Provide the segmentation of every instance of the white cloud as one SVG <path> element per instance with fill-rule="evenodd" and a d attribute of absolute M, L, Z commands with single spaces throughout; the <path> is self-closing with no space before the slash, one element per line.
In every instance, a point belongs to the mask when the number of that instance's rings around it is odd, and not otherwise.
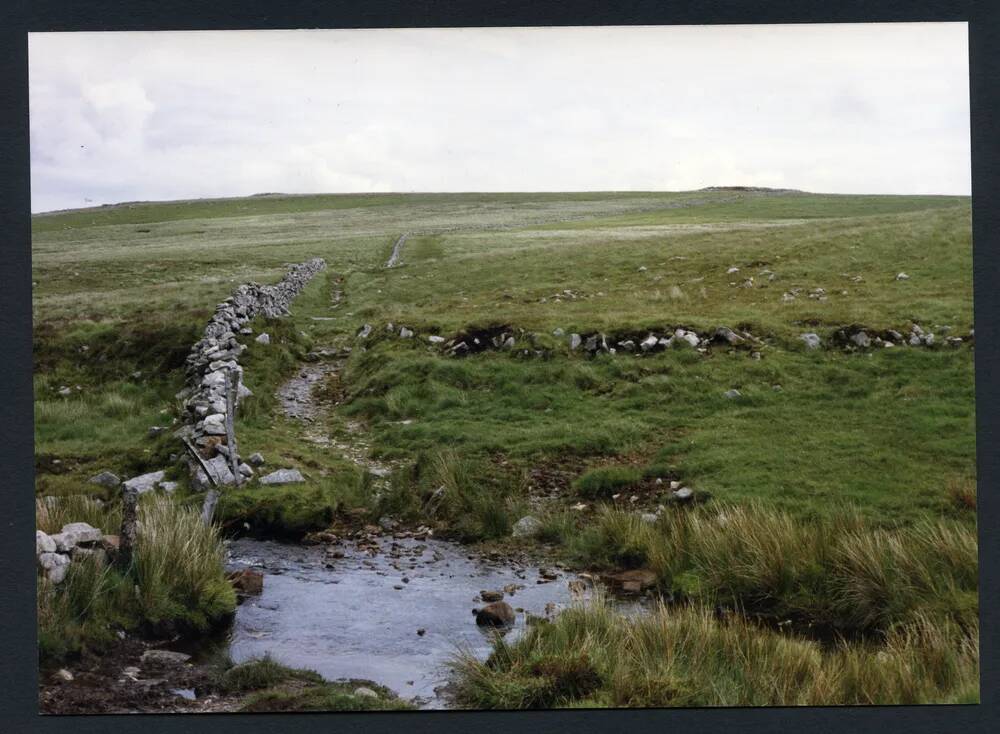
<path fill-rule="evenodd" d="M 846 25 L 315 31 L 166 32 L 34 34 L 29 39 L 33 207 L 34 211 L 124 200 L 239 195 L 265 191 L 377 191 L 687 189 L 713 184 L 759 184 L 838 192 L 907 193 L 969 193 L 970 182 L 966 24 L 864 24 Z"/>

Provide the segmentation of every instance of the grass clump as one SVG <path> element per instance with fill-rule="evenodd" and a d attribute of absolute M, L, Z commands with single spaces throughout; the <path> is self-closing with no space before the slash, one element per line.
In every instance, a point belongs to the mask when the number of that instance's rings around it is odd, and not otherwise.
<path fill-rule="evenodd" d="M 643 473 L 641 469 L 629 466 L 606 466 L 593 469 L 583 474 L 573 482 L 573 488 L 579 495 L 589 498 L 609 498 L 614 494 L 618 493 L 641 482 L 643 478 Z"/>
<path fill-rule="evenodd" d="M 268 655 L 260 659 L 248 661 L 228 668 L 218 677 L 217 686 L 221 691 L 228 693 L 240 693 L 270 688 L 282 683 L 290 681 L 318 684 L 324 683 L 324 678 L 314 671 L 290 668 L 279 663 Z"/>
<path fill-rule="evenodd" d="M 154 497 L 140 507 L 141 531 L 138 536 L 132 572 L 138 587 L 138 600 L 142 619 L 156 627 L 165 626 L 187 632 L 204 632 L 215 622 L 231 613 L 235 607 L 235 592 L 224 576 L 224 551 L 217 529 L 204 524 L 195 509 L 179 507 L 166 497 Z"/>
<path fill-rule="evenodd" d="M 204 632 L 233 613 L 236 604 L 235 593 L 224 575 L 222 542 L 216 529 L 202 524 L 197 510 L 176 506 L 166 497 L 143 498 L 139 510 L 140 525 L 132 567 L 119 570 L 97 554 L 73 561 L 64 580 L 56 586 L 40 574 L 37 599 L 40 658 L 45 665 L 88 651 L 99 651 L 114 641 L 119 630 L 135 630 L 163 634 Z M 73 507 L 90 509 L 84 521 L 106 530 L 116 530 L 121 518 L 116 507 L 100 508 L 93 500 L 68 498 L 52 507 L 41 501 L 36 504 L 39 528 L 58 529 L 66 521 L 79 521 Z"/>
<path fill-rule="evenodd" d="M 932 703 L 978 698 L 978 628 L 965 633 L 954 626 L 939 626 L 927 620 L 918 620 L 892 634 L 882 646 L 840 646 L 825 651 L 818 643 L 790 637 L 755 626 L 740 618 L 724 623 L 703 607 L 669 609 L 661 605 L 646 616 L 625 616 L 600 600 L 566 609 L 552 623 L 533 627 L 513 644 L 498 638 L 488 659 L 482 662 L 470 654 L 461 654 L 453 663 L 458 704 L 473 708 L 637 707 L 809 705 Z"/>
<path fill-rule="evenodd" d="M 579 563 L 604 569 L 647 567 L 657 574 L 662 588 L 675 595 L 780 620 L 791 618 L 847 632 L 879 631 L 884 633 L 925 616 L 970 628 L 978 622 L 978 567 L 976 530 L 965 523 L 945 520 L 927 521 L 895 530 L 878 528 L 846 509 L 838 519 L 797 520 L 786 513 L 755 505 L 665 513 L 653 524 L 632 513 L 607 508 L 575 535 L 569 536 L 564 549 Z"/>

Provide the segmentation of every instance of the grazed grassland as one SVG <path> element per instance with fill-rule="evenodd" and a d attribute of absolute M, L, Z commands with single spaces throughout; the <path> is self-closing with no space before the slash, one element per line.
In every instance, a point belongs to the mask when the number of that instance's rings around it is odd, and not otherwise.
<path fill-rule="evenodd" d="M 790 655 L 789 676 L 815 683 L 792 699 L 732 680 L 716 698 L 704 693 L 718 672 L 686 663 L 687 649 L 670 648 L 675 665 L 627 682 L 652 691 L 641 702 L 657 704 L 965 700 L 974 696 L 975 538 L 975 435 L 970 201 L 961 197 L 881 197 L 712 191 L 680 193 L 310 196 L 126 205 L 34 218 L 36 464 L 39 494 L 102 494 L 85 479 L 105 467 L 124 475 L 162 468 L 184 483 L 169 433 L 150 439 L 146 429 L 172 421 L 186 353 L 215 304 L 240 282 L 277 280 L 288 263 L 324 256 L 330 267 L 295 301 L 292 318 L 253 326 L 272 335 L 268 347 L 247 339 L 246 382 L 255 394 L 242 405 L 238 428 L 242 450 L 263 452 L 273 466 L 297 466 L 309 480 L 303 487 L 231 490 L 220 505 L 222 521 L 295 536 L 339 521 L 370 522 L 387 513 L 465 540 L 501 540 L 528 511 L 544 521 L 540 539 L 582 567 L 653 566 L 665 593 L 743 608 L 769 588 L 785 613 L 817 617 L 839 608 L 815 574 L 844 566 L 842 531 L 875 554 L 901 543 L 897 568 L 856 568 L 874 604 L 914 611 L 877 625 L 844 622 L 840 627 L 877 628 L 888 655 L 878 665 L 952 678 L 933 686 L 923 673 L 876 688 L 858 677 L 866 662 L 849 650 L 835 658 L 766 638 L 759 654 Z M 465 661 L 462 694 L 469 705 L 628 705 L 606 651 L 627 643 L 649 657 L 663 645 L 658 632 L 679 625 L 709 646 L 752 638 L 752 629 L 715 629 L 700 616 L 627 628 L 599 609 L 533 634 L 513 650 L 500 647 L 487 668 Z M 344 369 L 321 388 L 338 403 L 321 429 L 339 441 L 362 425 L 374 454 L 400 465 L 388 491 L 375 495 L 370 477 L 335 451 L 302 440 L 300 427 L 282 417 L 273 392 L 312 349 L 353 346 Z M 635 511 L 667 500 L 670 479 L 711 496 L 706 512 L 729 508 L 784 529 L 784 563 L 722 537 L 670 554 L 684 522 L 662 517 L 654 527 L 637 522 Z M 566 344 L 570 332 L 644 332 L 682 325 L 702 331 L 723 325 L 747 330 L 765 340 L 757 360 L 746 350 L 673 350 L 641 357 L 624 354 L 587 359 Z M 831 347 L 831 333 L 849 323 L 906 333 L 914 322 L 939 335 L 965 336 L 963 345 L 848 351 Z M 425 340 L 495 325 L 523 331 L 516 347 L 545 349 L 545 358 L 490 351 L 460 359 L 445 356 Z M 962 559 L 954 578 L 924 559 L 922 543 L 943 522 Z M 561 661 L 583 628 L 596 634 L 590 662 Z M 796 538 L 827 527 L 829 543 L 796 551 Z M 928 596 L 922 605 L 893 584 L 914 557 L 907 588 Z M 425 500 L 445 486 L 448 509 L 430 515 Z M 382 267 L 403 232 L 411 232 L 396 268 Z M 725 552 L 748 574 L 719 581 Z M 808 352 L 798 337 L 816 331 L 830 348 Z M 556 668 L 564 662 L 585 688 L 564 688 Z M 414 340 L 389 335 L 389 323 L 417 331 Z M 942 646 L 950 651 L 934 671 L 926 656 Z M 653 690 L 658 680 L 679 693 L 668 701 Z M 489 670 L 522 686 L 499 690 Z M 375 329 L 364 343 L 354 337 L 366 322 Z M 178 502 L 199 503 L 182 488 Z"/>

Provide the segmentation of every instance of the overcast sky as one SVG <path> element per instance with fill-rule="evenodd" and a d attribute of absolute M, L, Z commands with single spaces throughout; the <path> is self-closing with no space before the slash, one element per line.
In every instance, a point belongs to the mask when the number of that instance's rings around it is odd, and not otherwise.
<path fill-rule="evenodd" d="M 635 27 L 583 28 L 87 33 L 31 34 L 30 41 L 32 211 L 138 200 L 231 196 L 268 192 L 686 190 L 712 185 L 759 185 L 829 192 L 969 194 L 970 190 L 967 29 L 965 24 L 863 24 L 849 25 Z"/>

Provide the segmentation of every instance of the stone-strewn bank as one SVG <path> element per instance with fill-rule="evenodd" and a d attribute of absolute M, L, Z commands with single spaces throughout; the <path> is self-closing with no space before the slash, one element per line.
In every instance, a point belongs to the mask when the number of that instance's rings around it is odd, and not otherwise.
<path fill-rule="evenodd" d="M 242 284 L 234 291 L 232 296 L 220 303 L 205 329 L 202 338 L 193 347 L 187 359 L 187 386 L 176 396 L 184 402 L 183 426 L 176 435 L 191 442 L 201 452 L 217 484 L 232 484 L 234 480 L 229 461 L 226 434 L 226 394 L 227 372 L 232 371 L 236 381 L 236 401 L 253 394 L 243 385 L 243 370 L 238 361 L 246 346 L 238 342 L 237 335 L 253 333 L 246 325 L 258 315 L 274 318 L 288 315 L 291 302 L 327 264 L 321 257 L 291 266 L 285 277 L 276 285 Z M 194 488 L 203 489 L 209 484 L 204 472 L 192 458 L 190 462 Z M 239 472 L 246 477 L 254 475 L 250 465 L 239 461 Z"/>

